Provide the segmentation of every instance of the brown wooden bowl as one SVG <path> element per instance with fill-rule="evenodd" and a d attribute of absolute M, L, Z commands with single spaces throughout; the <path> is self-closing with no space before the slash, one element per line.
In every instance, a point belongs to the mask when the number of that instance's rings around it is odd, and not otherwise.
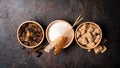
<path fill-rule="evenodd" d="M 72 26 L 66 21 L 62 20 L 54 20 L 56 21 L 52 21 L 48 26 L 46 30 L 46 37 L 48 42 L 50 43 L 50 42 L 54 40 L 50 39 L 49 35 L 48 35 L 50 30 L 49 29 L 55 25 L 53 24 L 62 23 L 60 24 L 65 23 L 66 23 L 67 27 L 72 28 Z M 71 31 L 67 36 L 68 38 L 66 42 L 64 47 L 62 48 L 67 48 L 72 42 L 74 38 L 74 30 L 72 29 Z M 63 30 L 65 29 L 61 27 L 61 30 Z M 64 31 L 70 30 L 68 29 Z M 56 39 L 58 37 L 57 35 Z M 56 27 L 56 29 L 57 29 L 57 28 Z M 58 30 L 58 32 L 59 32 L 59 31 Z M 63 33 L 64 33 L 64 32 L 63 31 Z"/>
<path fill-rule="evenodd" d="M 34 21 L 24 21 L 26 22 L 22 22 L 19 26 L 17 30 L 17 38 L 20 44 L 25 47 L 28 48 L 34 48 L 40 45 L 42 42 L 44 38 L 44 31 L 41 25 L 38 23 Z M 42 33 L 42 37 L 40 41 L 38 41 L 40 42 L 35 45 L 29 46 L 22 43 L 19 36 L 19 32 L 21 27 L 25 24 L 27 24 L 28 23 L 32 23 L 36 25 L 41 29 Z"/>
<path fill-rule="evenodd" d="M 84 22 L 78 26 L 75 32 L 75 39 L 77 43 L 81 48 L 88 49 L 88 50 L 92 49 L 96 47 L 100 44 L 102 37 L 102 30 L 101 29 L 96 23 L 92 22 Z M 100 38 L 98 42 L 99 43 L 94 44 L 96 45 L 92 47 L 87 47 L 80 44 L 77 39 L 77 32 L 79 28 L 83 25 L 85 24 L 91 24 L 98 28 L 100 31 Z"/>

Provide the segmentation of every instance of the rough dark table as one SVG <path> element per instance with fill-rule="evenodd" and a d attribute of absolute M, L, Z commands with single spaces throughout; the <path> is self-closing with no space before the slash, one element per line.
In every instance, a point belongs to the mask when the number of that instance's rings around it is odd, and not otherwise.
<path fill-rule="evenodd" d="M 0 68 L 116 68 L 116 66 L 119 66 L 120 62 L 120 36 L 120 18 L 119 20 L 120 14 L 119 1 L 111 0 L 0 0 Z M 28 49 L 23 50 L 17 39 L 16 34 L 17 27 L 21 24 L 21 22 L 28 20 L 33 20 L 38 22 L 43 26 L 44 30 L 45 30 L 48 24 L 52 21 L 58 19 L 60 19 L 68 21 L 72 25 L 75 20 L 80 13 L 84 19 L 84 21 L 92 21 L 97 23 L 102 28 L 103 32 L 103 36 L 108 39 L 107 45 L 106 45 L 108 49 L 105 53 L 96 55 L 93 51 L 89 53 L 85 50 L 81 48 L 76 44 L 75 39 L 73 42 L 68 48 L 62 51 L 60 55 L 56 56 L 54 56 L 52 52 L 48 54 L 47 53 L 43 53 L 40 58 L 35 57 L 35 55 L 29 56 L 27 54 Z M 42 44 L 47 44 L 46 38 Z"/>

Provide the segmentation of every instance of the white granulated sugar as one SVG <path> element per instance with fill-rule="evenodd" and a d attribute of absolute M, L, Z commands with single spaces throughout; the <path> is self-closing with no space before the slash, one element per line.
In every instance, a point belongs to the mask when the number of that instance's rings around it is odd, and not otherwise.
<path fill-rule="evenodd" d="M 52 41 L 53 41 L 57 38 L 62 35 L 72 27 L 67 24 L 69 23 L 63 22 L 58 22 L 53 24 L 52 24 L 50 28 L 49 29 L 48 35 L 51 42 Z"/>

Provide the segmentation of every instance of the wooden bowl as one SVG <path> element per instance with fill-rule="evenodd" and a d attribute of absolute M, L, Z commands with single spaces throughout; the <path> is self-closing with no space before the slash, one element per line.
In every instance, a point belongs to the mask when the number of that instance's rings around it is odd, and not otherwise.
<path fill-rule="evenodd" d="M 22 22 L 19 26 L 17 30 L 17 38 L 20 44 L 25 47 L 28 48 L 34 48 L 40 45 L 42 42 L 44 38 L 44 31 L 41 25 L 38 23 L 34 21 L 24 21 L 26 22 Z M 22 43 L 19 36 L 20 32 L 19 34 L 20 30 L 24 24 L 30 24 L 30 23 L 34 24 L 38 27 L 39 27 L 42 33 L 42 37 L 40 41 L 38 41 L 38 43 L 34 44 L 36 45 L 29 46 Z"/>
<path fill-rule="evenodd" d="M 96 23 L 92 22 L 84 22 L 78 26 L 75 32 L 75 39 L 77 43 L 81 48 L 88 49 L 88 50 L 92 49 L 96 47 L 100 44 L 102 37 L 102 30 L 101 29 Z M 93 25 L 97 28 L 99 29 L 100 33 L 100 37 L 98 43 L 94 44 L 96 45 L 92 47 L 87 47 L 82 45 L 78 42 L 77 33 L 77 32 L 82 25 L 84 25 L 85 24 L 89 24 Z"/>
<path fill-rule="evenodd" d="M 48 26 L 46 30 L 46 37 L 48 42 L 50 43 L 50 42 L 55 40 L 57 38 L 62 35 L 67 31 L 70 29 L 71 29 L 71 31 L 68 35 L 67 33 L 67 38 L 68 38 L 66 42 L 64 47 L 62 48 L 67 48 L 72 42 L 74 38 L 74 30 L 70 28 L 72 28 L 72 27 L 67 21 L 61 20 L 54 20 L 56 21 L 52 21 Z M 58 25 L 58 23 L 60 27 L 61 25 L 61 28 L 57 27 L 53 28 L 55 26 L 53 25 Z M 57 31 L 52 31 L 53 29 L 57 29 L 59 30 Z M 62 32 L 59 31 L 60 30 L 62 30 Z M 67 28 L 69 29 L 64 29 Z M 55 34 L 55 32 L 56 32 L 56 33 Z M 54 37 L 53 38 L 53 36 L 54 36 Z"/>

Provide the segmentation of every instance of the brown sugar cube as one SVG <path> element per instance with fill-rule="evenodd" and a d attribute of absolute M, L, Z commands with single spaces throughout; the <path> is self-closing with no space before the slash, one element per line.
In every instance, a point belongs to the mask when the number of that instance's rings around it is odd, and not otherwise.
<path fill-rule="evenodd" d="M 81 43 L 83 45 L 87 45 L 88 43 L 87 39 L 84 37 L 83 36 Z"/>
<path fill-rule="evenodd" d="M 88 32 L 93 32 L 95 30 L 90 26 L 87 31 Z"/>
<path fill-rule="evenodd" d="M 93 48 L 95 45 L 95 43 L 93 42 L 89 43 L 87 45 L 88 48 Z"/>
<path fill-rule="evenodd" d="M 102 48 L 101 53 L 103 53 L 107 50 L 106 46 L 103 45 L 103 50 Z"/>
<path fill-rule="evenodd" d="M 94 42 L 96 38 L 96 36 L 97 36 L 95 32 L 90 33 L 92 34 L 93 40 Z"/>
<path fill-rule="evenodd" d="M 96 25 L 92 24 L 89 25 L 94 29 L 97 29 L 98 27 Z"/>
<path fill-rule="evenodd" d="M 89 38 L 93 38 L 91 34 L 91 33 L 88 32 L 84 34 L 84 37 Z"/>
<path fill-rule="evenodd" d="M 100 35 L 97 35 L 95 41 L 93 42 L 98 43 L 100 39 Z"/>
<path fill-rule="evenodd" d="M 88 52 L 91 52 L 91 49 L 88 49 Z"/>
<path fill-rule="evenodd" d="M 82 30 L 80 26 L 78 30 L 81 32 L 83 29 Z"/>
<path fill-rule="evenodd" d="M 101 52 L 103 48 L 101 47 L 103 46 L 98 46 L 94 48 L 95 55 L 96 54 L 97 54 Z"/>
<path fill-rule="evenodd" d="M 78 39 L 81 34 L 78 30 L 77 32 L 77 37 Z"/>
<path fill-rule="evenodd" d="M 86 30 L 86 24 L 83 24 L 79 29 L 79 31 Z"/>
<path fill-rule="evenodd" d="M 95 37 L 96 37 L 96 33 L 94 32 L 92 32 L 92 36 Z"/>
<path fill-rule="evenodd" d="M 97 27 L 95 30 L 95 33 L 100 34 L 100 31 Z"/>
<path fill-rule="evenodd" d="M 80 37 L 79 39 L 78 37 L 78 42 L 81 43 L 82 39 L 82 37 Z"/>
<path fill-rule="evenodd" d="M 87 39 L 84 37 L 82 37 L 78 39 L 78 42 L 82 44 L 83 45 L 87 45 L 88 43 Z"/>
<path fill-rule="evenodd" d="M 81 33 L 81 35 L 84 35 L 85 34 L 85 30 L 82 30 Z"/>
<path fill-rule="evenodd" d="M 88 40 L 90 43 L 94 41 L 94 38 L 88 38 Z"/>

